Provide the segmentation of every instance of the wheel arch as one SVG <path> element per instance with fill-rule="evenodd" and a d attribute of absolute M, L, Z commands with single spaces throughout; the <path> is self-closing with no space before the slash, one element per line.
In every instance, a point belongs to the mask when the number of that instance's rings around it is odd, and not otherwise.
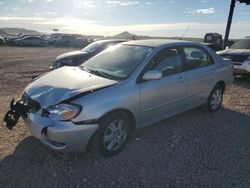
<path fill-rule="evenodd" d="M 223 91 L 224 92 L 226 88 L 226 85 L 224 81 L 222 80 L 218 81 L 215 85 L 215 86 L 218 85 L 222 87 Z"/>
<path fill-rule="evenodd" d="M 126 109 L 120 108 L 118 109 L 114 109 L 110 111 L 107 112 L 100 117 L 97 121 L 98 122 L 99 122 L 104 118 L 111 114 L 116 113 L 123 113 L 127 115 L 131 121 L 131 127 L 130 127 L 133 132 L 136 128 L 136 120 L 134 114 L 130 111 Z M 88 142 L 86 149 L 87 151 L 91 151 L 93 146 L 94 146 L 97 139 L 98 131 L 98 129 L 91 137 Z"/>
<path fill-rule="evenodd" d="M 104 118 L 111 114 L 116 113 L 121 113 L 126 114 L 131 121 L 131 127 L 130 127 L 133 132 L 136 128 L 136 120 L 134 114 L 130 111 L 126 109 L 120 108 L 118 109 L 114 109 L 110 111 L 107 112 L 101 116 L 98 120 L 98 122 L 102 120 Z"/>

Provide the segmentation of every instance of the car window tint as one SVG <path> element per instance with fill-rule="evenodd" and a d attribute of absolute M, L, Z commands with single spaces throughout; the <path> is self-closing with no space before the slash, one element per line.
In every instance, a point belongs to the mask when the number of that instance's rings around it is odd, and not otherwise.
<path fill-rule="evenodd" d="M 162 75 L 163 77 L 175 74 L 180 72 L 181 70 L 181 56 L 177 49 L 176 48 L 172 48 L 170 49 L 165 49 L 156 54 L 152 61 L 151 62 L 152 66 L 151 70 L 157 70 L 162 72 Z"/>
<path fill-rule="evenodd" d="M 204 49 L 193 47 L 186 47 L 184 48 L 185 58 L 185 68 L 186 70 L 190 70 L 206 66 L 212 64 L 213 64 L 212 58 L 206 53 Z"/>

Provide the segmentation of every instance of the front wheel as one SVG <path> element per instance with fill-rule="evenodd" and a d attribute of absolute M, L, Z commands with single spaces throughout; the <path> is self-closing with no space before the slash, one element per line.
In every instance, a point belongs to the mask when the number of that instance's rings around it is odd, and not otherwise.
<path fill-rule="evenodd" d="M 100 127 L 98 131 L 98 144 L 98 148 L 101 153 L 106 156 L 112 156 L 116 154 L 122 150 L 128 140 L 130 127 L 130 121 L 127 115 L 122 113 L 117 112 L 109 115 L 102 119 L 100 123 Z"/>
<path fill-rule="evenodd" d="M 209 112 L 214 112 L 218 110 L 221 106 L 223 97 L 224 90 L 223 89 L 220 85 L 216 85 L 211 92 L 208 99 L 207 104 Z"/>

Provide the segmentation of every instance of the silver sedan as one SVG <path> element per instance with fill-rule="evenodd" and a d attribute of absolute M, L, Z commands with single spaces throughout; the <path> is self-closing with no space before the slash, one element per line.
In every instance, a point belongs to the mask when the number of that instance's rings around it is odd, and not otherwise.
<path fill-rule="evenodd" d="M 25 120 L 32 135 L 41 140 L 45 144 L 56 151 L 84 151 L 89 144 L 94 142 L 102 154 L 110 156 L 119 152 L 125 145 L 131 131 L 144 127 L 179 113 L 205 104 L 210 112 L 214 112 L 220 108 L 225 90 L 229 87 L 233 80 L 232 71 L 232 62 L 219 56 L 208 47 L 192 42 L 165 40 L 139 40 L 127 42 L 111 47 L 87 61 L 80 67 L 64 67 L 48 73 L 36 79 L 26 87 L 20 100 L 11 104 L 11 110 L 6 114 L 5 121 L 10 130 L 16 124 L 18 117 L 22 116 Z"/>

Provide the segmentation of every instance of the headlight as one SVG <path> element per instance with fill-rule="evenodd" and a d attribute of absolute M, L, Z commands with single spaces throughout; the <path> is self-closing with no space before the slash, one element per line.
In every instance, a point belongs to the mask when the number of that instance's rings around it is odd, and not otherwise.
<path fill-rule="evenodd" d="M 52 119 L 53 120 L 59 120 L 64 121 L 69 120 L 75 117 L 80 113 L 81 109 L 81 107 L 75 105 L 69 104 L 59 104 L 57 105 L 51 106 L 47 108 L 47 110 L 49 113 L 48 117 Z"/>

